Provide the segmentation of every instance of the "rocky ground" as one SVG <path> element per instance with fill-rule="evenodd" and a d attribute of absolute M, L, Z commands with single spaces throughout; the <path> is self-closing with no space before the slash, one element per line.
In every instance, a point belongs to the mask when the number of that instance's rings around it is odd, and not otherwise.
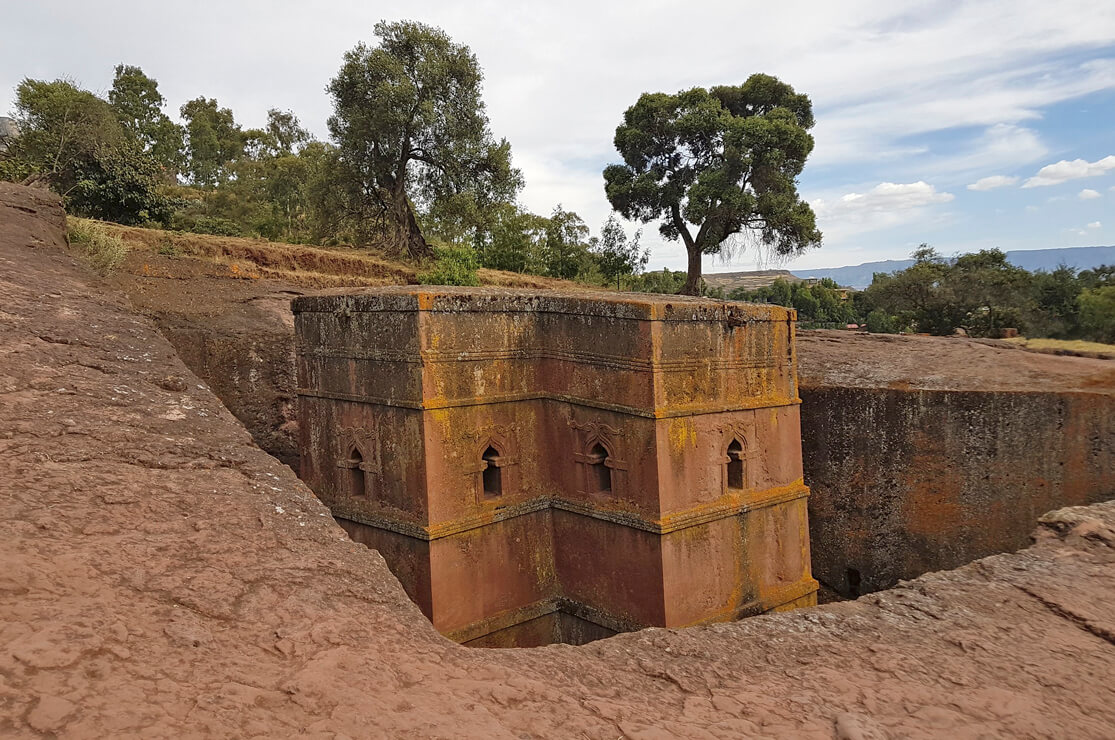
<path fill-rule="evenodd" d="M 399 737 L 558 738 L 917 737 L 1111 738 L 1115 713 L 1115 503 L 1068 509 L 1047 516 L 1029 549 L 936 574 L 855 601 L 686 631 L 646 630 L 582 646 L 499 651 L 462 648 L 440 637 L 409 601 L 376 552 L 351 543 L 289 469 L 264 453 L 144 316 L 60 248 L 62 213 L 53 197 L 0 184 L 0 572 L 0 735 L 7 737 Z"/>
<path fill-rule="evenodd" d="M 831 330 L 808 330 L 798 332 L 799 377 L 802 386 L 827 386 L 929 390 L 1029 391 L 1049 392 L 1058 391 L 1115 394 L 1115 361 L 1095 358 L 1058 356 L 1032 351 L 1007 341 L 914 335 L 893 335 Z"/>

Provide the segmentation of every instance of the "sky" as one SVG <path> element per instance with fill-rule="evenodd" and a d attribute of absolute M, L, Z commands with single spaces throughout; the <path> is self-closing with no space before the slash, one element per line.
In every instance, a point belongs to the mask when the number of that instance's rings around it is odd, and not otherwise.
<path fill-rule="evenodd" d="M 107 94 L 116 63 L 136 65 L 158 80 L 172 117 L 183 102 L 201 95 L 217 98 L 245 127 L 262 125 L 269 107 L 293 110 L 312 133 L 325 140 L 331 104 L 324 88 L 340 67 L 342 55 L 361 41 L 373 45 L 376 21 L 410 19 L 438 26 L 474 51 L 485 73 L 484 94 L 493 133 L 511 142 L 514 162 L 526 176 L 522 205 L 544 216 L 557 204 L 579 213 L 595 233 L 610 213 L 600 172 L 619 158 L 612 143 L 616 125 L 641 93 L 741 83 L 755 71 L 775 75 L 814 101 L 816 146 L 800 178 L 799 190 L 816 212 L 824 244 L 793 260 L 778 262 L 753 250 L 706 260 L 706 272 L 778 267 L 806 269 L 903 258 L 924 241 L 946 255 L 992 247 L 1006 250 L 1115 244 L 1115 3 L 1110 0 L 948 0 L 809 2 L 665 2 L 521 2 L 413 0 L 407 3 L 272 0 L 175 3 L 81 0 L 7 3 L 0 28 L 0 114 L 11 111 L 15 88 L 22 78 L 70 78 L 96 93 Z M 684 247 L 661 239 L 654 223 L 643 226 L 643 243 L 651 247 L 650 269 L 686 269 Z"/>

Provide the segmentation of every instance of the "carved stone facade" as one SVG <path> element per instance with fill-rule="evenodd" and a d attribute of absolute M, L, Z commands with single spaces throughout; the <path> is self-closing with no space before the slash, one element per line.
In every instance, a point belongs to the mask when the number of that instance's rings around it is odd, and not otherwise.
<path fill-rule="evenodd" d="M 777 307 L 668 296 L 600 293 L 531 293 L 513 290 L 398 287 L 357 294 L 300 298 L 295 301 L 303 477 L 354 539 L 380 551 L 413 599 L 441 632 L 463 643 L 492 646 L 579 642 L 648 626 L 683 627 L 816 603 L 816 583 L 810 575 L 805 486 L 802 473 L 792 311 Z"/>

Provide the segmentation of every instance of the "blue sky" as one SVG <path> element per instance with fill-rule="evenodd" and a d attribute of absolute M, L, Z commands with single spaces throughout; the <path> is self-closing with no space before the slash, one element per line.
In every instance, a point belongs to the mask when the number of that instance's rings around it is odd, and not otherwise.
<path fill-rule="evenodd" d="M 1115 3 L 1104 0 L 948 0 L 749 3 L 668 1 L 526 3 L 411 0 L 403 17 L 438 25 L 476 53 L 486 73 L 485 90 L 493 131 L 511 140 L 514 158 L 528 180 L 522 203 L 543 215 L 558 203 L 581 214 L 595 231 L 609 214 L 600 170 L 616 157 L 611 141 L 623 111 L 643 92 L 742 82 L 752 72 L 773 73 L 813 98 L 817 120 L 816 148 L 801 178 L 801 194 L 815 206 L 825 245 L 785 265 L 804 269 L 907 256 L 922 241 L 946 254 L 992 246 L 1013 249 L 1115 244 Z M 10 110 L 11 92 L 22 77 L 70 77 L 97 93 L 107 90 L 115 63 L 137 64 L 158 79 L 171 113 L 190 97 L 215 97 L 248 126 L 262 123 L 269 107 L 291 109 L 321 138 L 331 106 L 323 88 L 339 67 L 342 54 L 360 41 L 372 42 L 375 21 L 400 18 L 399 3 L 267 0 L 163 4 L 133 1 L 38 0 L 9 7 L 0 30 L 0 111 Z M 651 268 L 685 269 L 684 249 L 659 239 L 654 224 L 644 227 L 644 242 L 652 247 Z M 731 262 L 709 258 L 708 272 L 775 265 L 751 250 L 741 250 Z"/>

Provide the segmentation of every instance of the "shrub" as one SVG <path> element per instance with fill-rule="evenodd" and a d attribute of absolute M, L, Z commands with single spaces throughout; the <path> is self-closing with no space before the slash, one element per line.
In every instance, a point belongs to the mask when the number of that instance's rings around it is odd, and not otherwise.
<path fill-rule="evenodd" d="M 156 251 L 159 255 L 171 257 L 179 257 L 183 255 L 182 251 L 169 237 L 163 237 L 159 239 Z"/>
<path fill-rule="evenodd" d="M 476 286 L 480 285 L 477 271 L 479 267 L 479 260 L 475 251 L 468 247 L 435 247 L 436 263 L 433 268 L 419 274 L 418 279 L 421 284 L 468 286 Z"/>
<path fill-rule="evenodd" d="M 75 248 L 88 264 L 100 274 L 110 273 L 121 265 L 127 254 L 128 248 L 120 238 L 110 233 L 101 225 L 83 219 L 67 218 L 67 236 L 71 247 Z"/>
<path fill-rule="evenodd" d="M 1082 292 L 1078 298 L 1080 313 L 1080 323 L 1085 338 L 1095 342 L 1110 343 L 1115 343 L 1115 285 L 1106 285 Z"/>
<path fill-rule="evenodd" d="M 867 331 L 873 333 L 897 333 L 896 323 L 894 318 L 881 309 L 875 309 L 868 314 L 865 321 Z"/>

